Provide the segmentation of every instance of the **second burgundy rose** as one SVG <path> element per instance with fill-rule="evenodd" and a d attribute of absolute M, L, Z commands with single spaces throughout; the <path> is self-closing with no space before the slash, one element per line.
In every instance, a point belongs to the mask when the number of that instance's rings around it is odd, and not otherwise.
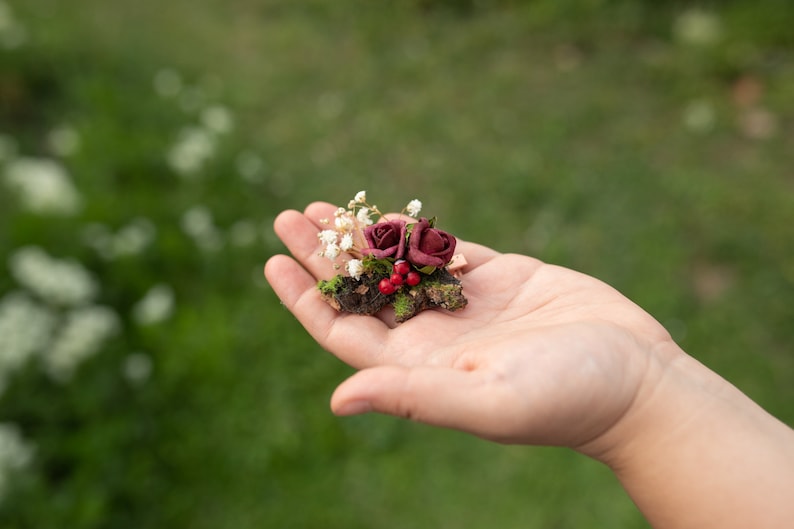
<path fill-rule="evenodd" d="M 407 260 L 418 267 L 430 266 L 439 268 L 445 266 L 453 257 L 456 245 L 456 238 L 444 231 L 431 227 L 426 218 L 421 218 L 413 227 L 409 238 Z"/>

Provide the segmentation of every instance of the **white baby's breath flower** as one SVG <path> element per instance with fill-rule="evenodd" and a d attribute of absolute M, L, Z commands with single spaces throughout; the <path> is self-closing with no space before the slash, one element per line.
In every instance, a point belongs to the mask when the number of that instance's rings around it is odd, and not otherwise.
<path fill-rule="evenodd" d="M 348 251 L 353 248 L 354 242 L 352 233 L 345 233 L 342 237 L 339 246 L 342 251 Z"/>
<path fill-rule="evenodd" d="M 337 232 L 334 230 L 326 229 L 318 233 L 318 237 L 322 243 L 327 245 L 337 242 Z"/>
<path fill-rule="evenodd" d="M 414 199 L 409 202 L 406 207 L 406 211 L 409 216 L 416 218 L 421 210 L 422 208 L 422 202 L 417 199 Z"/>
<path fill-rule="evenodd" d="M 363 272 L 363 264 L 361 260 L 356 259 L 352 259 L 346 263 L 346 269 L 350 276 L 356 280 L 359 281 Z"/>
<path fill-rule="evenodd" d="M 334 242 L 327 245 L 323 253 L 323 256 L 333 261 L 340 255 L 340 248 L 338 244 Z"/>
<path fill-rule="evenodd" d="M 370 216 L 370 212 L 369 208 L 364 207 L 359 210 L 356 215 L 356 218 L 359 224 L 366 226 L 373 224 L 373 222 Z"/>
<path fill-rule="evenodd" d="M 348 211 L 344 208 L 340 207 L 334 212 L 334 216 L 337 217 L 339 217 L 344 215 L 348 213 Z"/>
<path fill-rule="evenodd" d="M 335 226 L 338 231 L 344 232 L 348 232 L 354 228 L 355 224 L 351 215 L 347 213 L 344 215 L 336 217 L 335 222 Z"/>
<path fill-rule="evenodd" d="M 364 190 L 357 192 L 354 198 L 354 202 L 362 204 L 366 202 L 366 192 L 367 191 Z"/>

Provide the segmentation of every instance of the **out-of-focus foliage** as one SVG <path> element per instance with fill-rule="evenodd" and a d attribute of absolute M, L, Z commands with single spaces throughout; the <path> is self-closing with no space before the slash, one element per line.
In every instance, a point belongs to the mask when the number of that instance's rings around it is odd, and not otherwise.
<path fill-rule="evenodd" d="M 385 210 L 419 197 L 450 233 L 506 251 L 526 253 L 597 276 L 617 287 L 663 322 L 683 347 L 789 423 L 794 423 L 794 243 L 794 9 L 787 0 L 705 3 L 604 0 L 532 1 L 198 1 L 0 0 L 0 526 L 96 528 L 189 527 L 523 527 L 646 527 L 642 518 L 605 468 L 563 449 L 506 447 L 385 417 L 334 418 L 327 410 L 328 395 L 351 370 L 315 346 L 260 277 L 267 256 L 284 250 L 269 227 L 278 211 L 323 199 L 344 205 L 360 189 Z"/>

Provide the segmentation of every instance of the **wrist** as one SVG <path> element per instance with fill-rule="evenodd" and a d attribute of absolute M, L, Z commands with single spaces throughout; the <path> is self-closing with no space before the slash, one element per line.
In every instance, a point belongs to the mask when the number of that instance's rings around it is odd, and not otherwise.
<path fill-rule="evenodd" d="M 736 528 L 741 527 L 787 527 L 794 514 L 788 494 L 794 489 L 794 431 L 770 415 L 732 385 L 685 353 L 671 342 L 655 355 L 646 380 L 629 409 L 611 428 L 597 439 L 580 448 L 581 452 L 597 459 L 610 467 L 638 506 L 654 527 Z"/>

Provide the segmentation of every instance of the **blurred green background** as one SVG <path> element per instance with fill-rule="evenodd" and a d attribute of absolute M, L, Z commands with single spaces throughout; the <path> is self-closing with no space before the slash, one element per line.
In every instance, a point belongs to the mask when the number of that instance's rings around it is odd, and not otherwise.
<path fill-rule="evenodd" d="M 0 527 L 155 528 L 321 527 L 326 528 L 531 528 L 648 527 L 606 468 L 564 449 L 507 447 L 386 417 L 334 418 L 326 405 L 333 388 L 352 371 L 313 343 L 260 277 L 266 257 L 285 250 L 270 229 L 276 213 L 321 199 L 344 205 L 359 189 L 383 209 L 397 209 L 416 197 L 448 232 L 507 251 L 525 253 L 596 276 L 615 286 L 665 324 L 682 346 L 791 425 L 794 419 L 794 4 L 787 0 L 703 2 L 634 2 L 626 0 L 447 1 L 191 0 L 116 2 L 93 0 L 0 0 L 0 480 Z"/>

